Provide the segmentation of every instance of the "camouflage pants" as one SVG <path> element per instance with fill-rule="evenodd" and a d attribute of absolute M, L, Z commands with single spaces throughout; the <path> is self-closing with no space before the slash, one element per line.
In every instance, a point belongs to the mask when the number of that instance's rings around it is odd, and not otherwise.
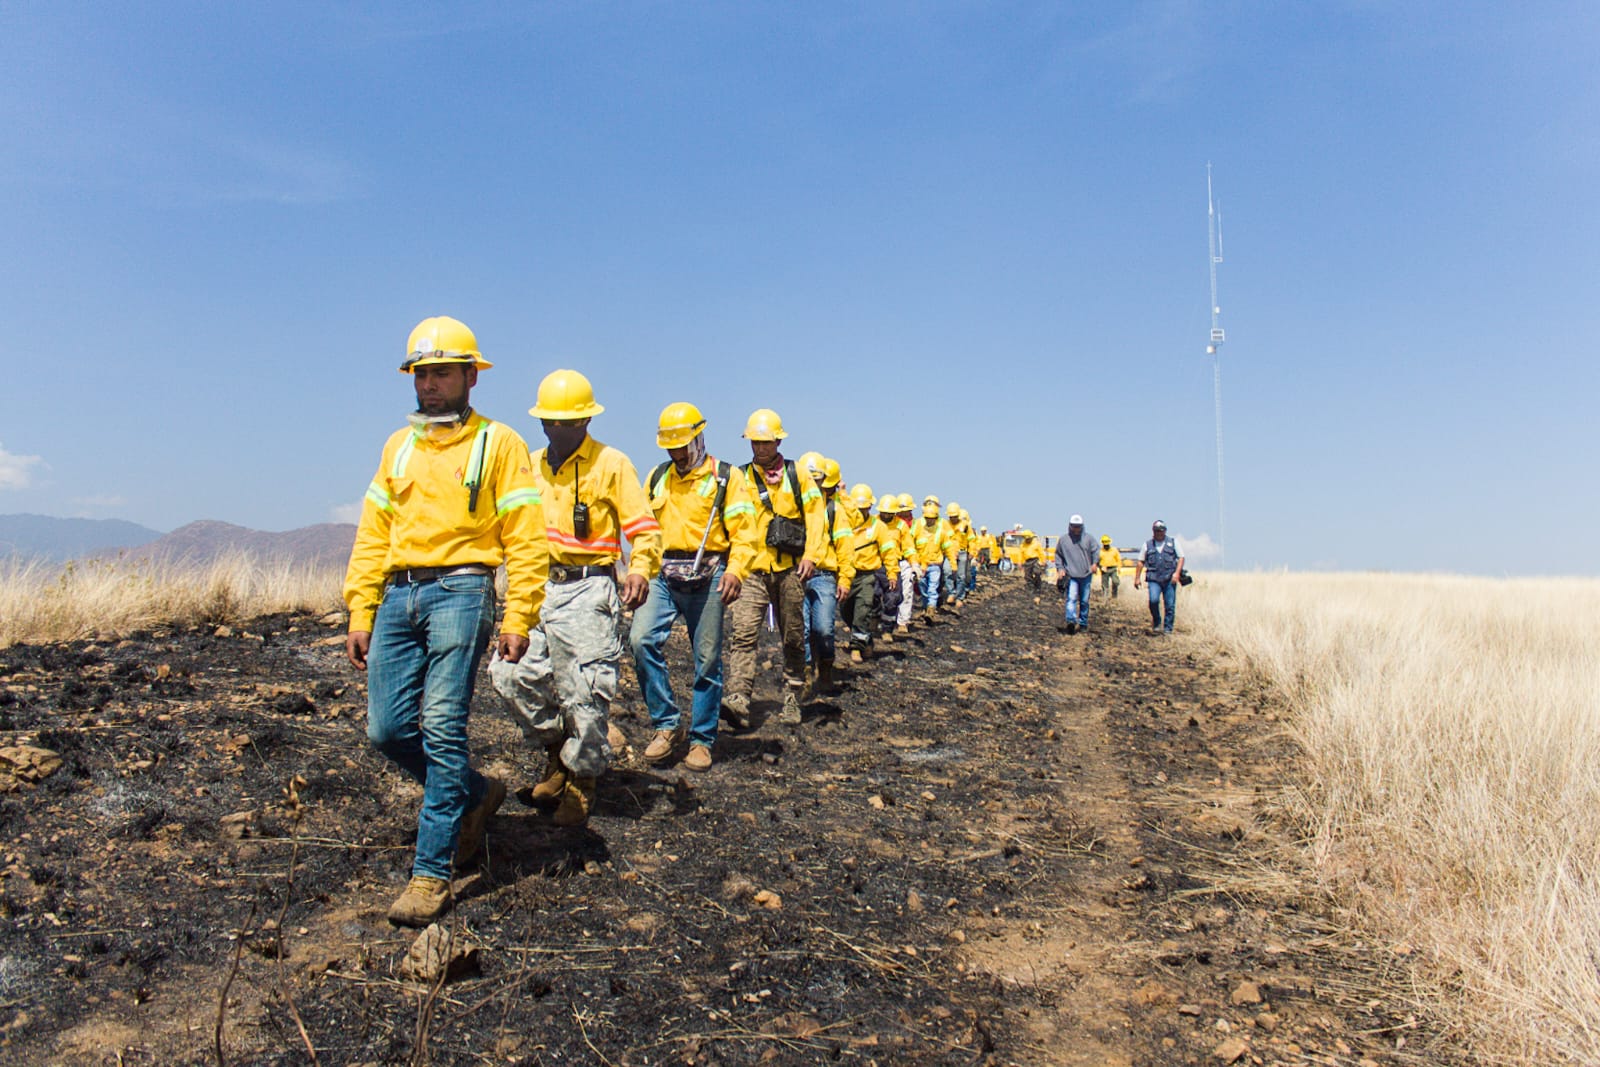
<path fill-rule="evenodd" d="M 724 648 L 726 671 L 724 693 L 749 698 L 753 695 L 760 630 L 769 603 L 774 606 L 783 650 L 783 678 L 790 688 L 799 689 L 805 685 L 805 629 L 802 614 L 804 588 L 795 568 L 775 573 L 754 572 L 744 581 L 740 597 L 730 608 L 731 625 Z"/>
<path fill-rule="evenodd" d="M 613 753 L 607 740 L 609 707 L 618 690 L 618 669 L 624 650 L 619 628 L 621 604 L 615 583 L 606 577 L 592 577 L 569 583 L 552 583 L 547 588 L 541 623 L 529 634 L 530 648 L 516 664 L 494 657 L 488 670 L 495 689 L 505 700 L 509 711 L 530 743 L 543 749 L 560 744 L 560 762 L 577 777 L 596 777 L 608 767 Z"/>

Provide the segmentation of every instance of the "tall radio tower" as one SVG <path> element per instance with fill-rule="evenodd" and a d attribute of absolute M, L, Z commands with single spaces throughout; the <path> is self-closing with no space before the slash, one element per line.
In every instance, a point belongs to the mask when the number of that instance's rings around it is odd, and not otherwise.
<path fill-rule="evenodd" d="M 1217 267 L 1223 260 L 1221 217 L 1213 195 L 1211 165 L 1208 161 L 1207 168 L 1208 202 L 1208 232 L 1211 326 L 1207 351 L 1213 362 L 1218 515 L 1219 564 L 1225 558 L 1226 534 L 1225 515 L 1223 434 L 1220 368 L 1220 348 L 1225 340 L 1225 332 L 1220 323 L 1220 309 L 1217 290 Z"/>

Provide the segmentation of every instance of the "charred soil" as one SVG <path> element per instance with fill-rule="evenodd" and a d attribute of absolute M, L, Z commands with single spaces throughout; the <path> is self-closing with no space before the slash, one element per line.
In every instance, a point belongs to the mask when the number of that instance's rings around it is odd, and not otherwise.
<path fill-rule="evenodd" d="M 484 863 L 455 882 L 456 906 L 445 924 L 476 958 L 447 984 L 406 981 L 400 967 L 414 936 L 383 917 L 407 879 L 419 792 L 366 744 L 364 680 L 344 663 L 338 631 L 311 618 L 267 617 L 237 631 L 179 627 L 96 644 L 16 646 L 0 651 L 0 745 L 31 745 L 60 754 L 58 771 L 0 796 L 0 1057 L 12 1063 L 217 1063 L 324 1063 L 733 1064 L 754 1063 L 1101 1064 L 1446 1062 L 1399 994 L 1403 960 L 1339 934 L 1336 914 L 1299 879 L 1287 805 L 1297 757 L 1271 694 L 1187 637 L 1150 636 L 1142 603 L 1096 600 L 1093 631 L 1070 636 L 1057 630 L 1060 601 L 1000 576 L 967 603 L 840 674 L 842 691 L 811 704 L 799 729 L 774 724 L 778 674 L 766 663 L 751 730 L 721 735 L 709 773 L 642 761 L 650 726 L 630 674 L 613 716 L 631 742 L 600 786 L 594 818 L 574 831 L 512 798 L 491 823 Z M 474 705 L 473 746 L 483 768 L 523 791 L 542 770 L 483 679 Z M 689 674 L 681 630 L 669 651 L 680 697 Z"/>

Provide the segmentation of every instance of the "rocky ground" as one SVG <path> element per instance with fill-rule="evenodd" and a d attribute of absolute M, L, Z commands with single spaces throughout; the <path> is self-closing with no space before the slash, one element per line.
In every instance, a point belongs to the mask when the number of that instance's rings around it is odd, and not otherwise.
<path fill-rule="evenodd" d="M 633 744 L 601 785 L 596 817 L 574 832 L 512 798 L 492 825 L 486 864 L 456 884 L 459 903 L 446 927 L 460 965 L 448 981 L 416 980 L 404 962 L 417 934 L 389 926 L 383 913 L 407 878 L 418 793 L 365 744 L 363 678 L 344 664 L 339 631 L 312 618 L 266 617 L 236 629 L 186 626 L 109 642 L 0 649 L 0 742 L 17 772 L 0 782 L 0 1057 L 11 1063 L 631 1064 L 1386 1064 L 1451 1062 L 1401 996 L 1403 951 L 1354 941 L 1297 875 L 1289 809 L 1296 757 L 1271 694 L 1187 635 L 1149 636 L 1142 603 L 1096 601 L 1095 631 L 1070 637 L 1056 628 L 1059 599 L 1003 577 L 989 582 L 960 617 L 944 616 L 845 675 L 843 693 L 812 706 L 799 730 L 762 722 L 719 740 L 716 767 L 702 776 L 639 759 L 650 729 L 631 676 L 615 716 Z M 473 740 L 487 768 L 525 788 L 542 767 L 481 684 Z M 758 696 L 776 698 L 777 673 L 769 661 Z"/>

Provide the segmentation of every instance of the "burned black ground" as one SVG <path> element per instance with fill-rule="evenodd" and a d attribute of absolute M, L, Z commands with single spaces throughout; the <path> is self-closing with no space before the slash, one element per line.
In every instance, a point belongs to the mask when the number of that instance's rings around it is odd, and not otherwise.
<path fill-rule="evenodd" d="M 398 966 L 412 935 L 383 920 L 408 871 L 418 792 L 366 745 L 363 679 L 344 664 L 336 631 L 305 617 L 263 617 L 235 632 L 183 626 L 121 640 L 0 650 L 0 727 L 6 739 L 56 750 L 64 766 L 37 786 L 0 797 L 5 850 L 0 900 L 0 1048 L 8 1062 L 212 1063 L 219 1019 L 227 1063 L 309 1063 L 297 1013 L 320 1063 L 928 1063 L 1216 1063 L 1219 1042 L 1243 1040 L 1243 1062 L 1397 1062 L 1396 1035 L 1420 1042 L 1418 1023 L 1372 987 L 1383 961 L 1337 948 L 1314 898 L 1291 883 L 1229 881 L 1241 867 L 1275 862 L 1270 798 L 1296 759 L 1267 696 L 1186 641 L 1146 636 L 1138 606 L 1102 604 L 1095 632 L 1068 638 L 1054 627 L 1058 602 L 1000 578 L 967 606 L 845 675 L 842 692 L 812 706 L 798 731 L 762 722 L 778 705 L 758 700 L 755 728 L 719 740 L 716 767 L 704 776 L 638 760 L 650 729 L 631 678 L 614 715 L 633 745 L 601 785 L 595 818 L 581 831 L 554 828 L 546 813 L 510 800 L 492 825 L 486 863 L 458 884 L 453 926 L 480 947 L 477 972 L 435 991 L 400 980 Z M 473 745 L 486 768 L 526 787 L 542 768 L 483 684 L 474 708 Z M 1262 1003 L 1234 1003 L 1244 982 L 1262 990 Z M 775 697 L 776 673 L 768 663 L 758 696 Z M 685 646 L 675 637 L 671 662 L 686 677 Z M 217 1004 L 238 956 L 226 1007 Z"/>

